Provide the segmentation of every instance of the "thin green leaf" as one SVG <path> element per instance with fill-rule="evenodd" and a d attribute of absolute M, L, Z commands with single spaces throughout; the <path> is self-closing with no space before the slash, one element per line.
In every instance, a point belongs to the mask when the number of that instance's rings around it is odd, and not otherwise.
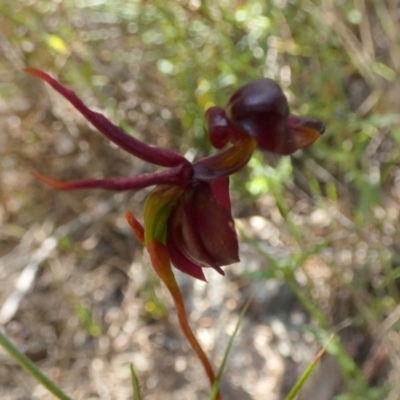
<path fill-rule="evenodd" d="M 0 345 L 8 352 L 10 356 L 14 358 L 20 366 L 24 368 L 36 381 L 40 383 L 45 387 L 56 397 L 61 400 L 71 400 L 71 398 L 65 394 L 62 390 L 40 371 L 38 367 L 26 356 L 17 349 L 9 339 L 5 336 L 0 329 Z"/>
<path fill-rule="evenodd" d="M 229 354 L 233 344 L 233 342 L 237 334 L 241 324 L 250 304 L 254 298 L 254 294 L 246 303 L 241 312 L 233 333 L 230 339 L 227 347 L 225 351 L 223 359 L 219 369 L 213 386 L 210 395 L 209 400 L 215 400 L 218 393 L 220 384 L 222 377 L 227 361 Z"/>
<path fill-rule="evenodd" d="M 317 355 L 298 380 L 289 393 L 285 399 L 286 400 L 293 400 L 297 395 L 303 386 L 310 377 L 315 368 L 318 364 L 326 350 L 328 346 L 332 340 L 334 336 L 333 334 L 332 334 L 325 345 L 323 347 L 319 352 Z"/>
<path fill-rule="evenodd" d="M 139 381 L 134 368 L 133 364 L 131 362 L 130 366 L 131 378 L 132 382 L 133 394 L 133 399 L 136 400 L 141 400 L 141 395 Z"/>

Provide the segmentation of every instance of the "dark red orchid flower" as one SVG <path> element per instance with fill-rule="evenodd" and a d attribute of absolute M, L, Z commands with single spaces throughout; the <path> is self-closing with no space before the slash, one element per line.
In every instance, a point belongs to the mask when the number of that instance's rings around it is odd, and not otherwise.
<path fill-rule="evenodd" d="M 289 114 L 289 109 L 286 97 L 278 84 L 270 79 L 261 79 L 252 82 L 237 90 L 230 99 L 225 109 L 218 107 L 212 107 L 205 112 L 209 127 L 210 140 L 216 148 L 223 148 L 230 140 L 233 144 L 243 131 L 255 139 L 261 148 L 268 151 L 284 155 L 288 155 L 303 147 L 310 145 L 324 132 L 325 126 L 317 119 L 300 117 Z"/>
<path fill-rule="evenodd" d="M 101 188 L 106 190 L 119 191 L 156 186 L 145 201 L 143 227 L 131 213 L 127 212 L 127 219 L 135 235 L 148 249 L 154 269 L 169 290 L 174 300 L 182 329 L 201 360 L 211 382 L 215 379 L 210 364 L 188 325 L 182 297 L 171 268 L 170 261 L 178 269 L 191 276 L 206 281 L 202 268 L 212 268 L 224 275 L 221 267 L 239 261 L 237 236 L 232 218 L 229 191 L 229 177 L 248 163 L 257 144 L 264 150 L 286 155 L 312 143 L 324 132 L 324 126 L 317 120 L 289 115 L 287 100 L 278 84 L 271 80 L 264 79 L 253 82 L 236 91 L 225 108 L 211 107 L 206 113 L 209 137 L 215 147 L 220 150 L 230 142 L 230 146 L 216 154 L 191 163 L 181 155 L 169 150 L 156 148 L 141 142 L 129 135 L 102 115 L 87 108 L 76 95 L 44 72 L 29 67 L 27 72 L 44 80 L 63 96 L 107 138 L 129 153 L 143 160 L 169 169 L 158 172 L 129 177 L 102 179 L 89 179 L 67 182 L 59 182 L 35 172 L 35 176 L 44 183 L 61 190 Z"/>

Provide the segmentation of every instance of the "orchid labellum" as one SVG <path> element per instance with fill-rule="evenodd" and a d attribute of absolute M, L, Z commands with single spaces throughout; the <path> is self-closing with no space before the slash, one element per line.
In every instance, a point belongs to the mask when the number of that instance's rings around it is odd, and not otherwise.
<path fill-rule="evenodd" d="M 178 153 L 169 150 L 156 148 L 141 142 L 129 135 L 102 115 L 87 108 L 76 95 L 47 74 L 28 67 L 27 72 L 44 80 L 63 96 L 107 138 L 132 155 L 150 163 L 167 168 L 163 171 L 135 176 L 104 179 L 88 179 L 66 182 L 55 181 L 36 172 L 35 176 L 44 183 L 61 190 L 86 189 L 102 189 L 115 191 L 136 190 L 151 186 L 155 186 L 145 202 L 143 227 L 131 213 L 127 212 L 127 219 L 135 235 L 147 248 L 155 271 L 168 289 L 175 303 L 181 328 L 201 361 L 212 385 L 215 379 L 211 365 L 188 324 L 183 299 L 171 268 L 171 263 L 179 270 L 195 278 L 206 281 L 202 268 L 211 268 L 223 275 L 222 267 L 239 261 L 238 241 L 231 212 L 229 192 L 229 176 L 238 171 L 248 163 L 257 145 L 262 149 L 284 155 L 288 155 L 305 146 L 312 144 L 324 131 L 324 125 L 317 120 L 290 115 L 287 100 L 278 84 L 270 79 L 262 79 L 249 83 L 235 92 L 225 108 L 212 107 L 205 112 L 210 141 L 218 150 L 230 145 L 215 155 L 191 163 Z"/>

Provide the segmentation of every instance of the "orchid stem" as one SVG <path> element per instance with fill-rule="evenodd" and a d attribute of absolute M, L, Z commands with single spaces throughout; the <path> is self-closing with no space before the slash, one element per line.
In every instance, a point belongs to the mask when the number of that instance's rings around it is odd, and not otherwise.
<path fill-rule="evenodd" d="M 184 300 L 172 270 L 167 249 L 163 244 L 153 239 L 148 249 L 154 269 L 167 288 L 171 295 L 177 311 L 179 323 L 184 334 L 203 365 L 211 385 L 213 387 L 215 380 L 215 375 L 207 357 L 196 338 L 189 324 L 184 303 Z M 219 391 L 215 399 L 222 400 Z"/>
<path fill-rule="evenodd" d="M 183 297 L 172 270 L 167 249 L 165 245 L 153 239 L 148 247 L 149 252 L 154 270 L 165 285 L 170 293 L 176 309 L 180 326 L 184 334 L 203 365 L 211 385 L 213 388 L 215 380 L 215 375 L 207 357 L 196 338 L 190 326 L 188 321 Z M 133 232 L 139 241 L 144 245 L 144 231 L 143 227 L 137 220 L 131 212 L 127 211 L 126 217 Z M 221 400 L 221 396 L 218 390 L 215 400 Z"/>

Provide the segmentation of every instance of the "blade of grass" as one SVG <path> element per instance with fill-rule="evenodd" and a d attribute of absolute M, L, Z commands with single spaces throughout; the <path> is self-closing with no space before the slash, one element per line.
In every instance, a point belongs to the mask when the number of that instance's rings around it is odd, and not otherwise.
<path fill-rule="evenodd" d="M 289 393 L 285 399 L 286 400 L 293 400 L 297 395 L 303 386 L 310 377 L 315 368 L 318 364 L 326 350 L 328 346 L 332 340 L 334 336 L 333 334 L 332 334 L 325 345 L 323 347 L 319 352 L 311 363 L 300 377 Z"/>
<path fill-rule="evenodd" d="M 313 301 L 311 296 L 298 285 L 295 278 L 293 270 L 282 271 L 274 259 L 267 252 L 263 250 L 255 240 L 246 235 L 243 229 L 238 229 L 243 240 L 251 245 L 265 260 L 269 268 L 268 271 L 269 276 L 284 280 L 286 284 L 290 287 L 303 306 L 307 311 L 318 323 L 323 332 L 328 334 L 329 326 L 323 313 L 318 304 Z M 368 391 L 368 383 L 357 365 L 341 344 L 339 340 L 335 340 L 330 349 L 331 353 L 335 356 L 341 368 L 346 386 L 350 392 L 359 391 L 363 390 Z M 315 248 L 314 252 L 318 252 L 318 248 Z M 303 255 L 307 258 L 307 252 Z M 302 263 L 298 259 L 299 265 Z M 308 255 L 313 254 L 311 251 Z M 279 272 L 284 273 L 279 275 Z"/>
<path fill-rule="evenodd" d="M 136 400 L 141 400 L 141 395 L 139 381 L 134 368 L 133 364 L 131 362 L 130 366 L 130 370 L 132 383 L 133 393 L 133 399 Z"/>
<path fill-rule="evenodd" d="M 241 312 L 233 333 L 230 338 L 228 345 L 224 353 L 224 357 L 220 366 L 213 386 L 210 395 L 209 400 L 215 400 L 218 393 L 220 384 L 222 377 L 227 361 L 229 354 L 233 344 L 233 342 L 237 334 L 241 324 L 250 304 L 254 298 L 254 293 L 246 303 Z"/>
<path fill-rule="evenodd" d="M 13 344 L 4 334 L 0 329 L 0 345 L 8 352 L 10 356 L 14 358 L 20 366 L 26 370 L 36 381 L 40 383 L 45 387 L 56 397 L 61 400 L 71 400 L 71 398 L 65 394 L 62 390 L 40 371 L 38 367 L 26 356 L 17 349 Z"/>
<path fill-rule="evenodd" d="M 244 230 L 238 227 L 238 230 L 243 240 L 253 247 L 265 260 L 269 268 L 267 272 L 271 278 L 281 279 L 283 278 L 285 282 L 293 291 L 302 304 L 314 319 L 316 319 L 321 327 L 327 328 L 327 323 L 321 311 L 301 289 L 295 280 L 293 271 L 285 271 L 278 267 L 275 259 L 260 247 L 257 241 L 248 236 Z M 304 252 L 304 257 L 314 254 Z M 317 248 L 313 251 L 317 252 Z M 247 273 L 246 276 L 250 277 Z"/>

